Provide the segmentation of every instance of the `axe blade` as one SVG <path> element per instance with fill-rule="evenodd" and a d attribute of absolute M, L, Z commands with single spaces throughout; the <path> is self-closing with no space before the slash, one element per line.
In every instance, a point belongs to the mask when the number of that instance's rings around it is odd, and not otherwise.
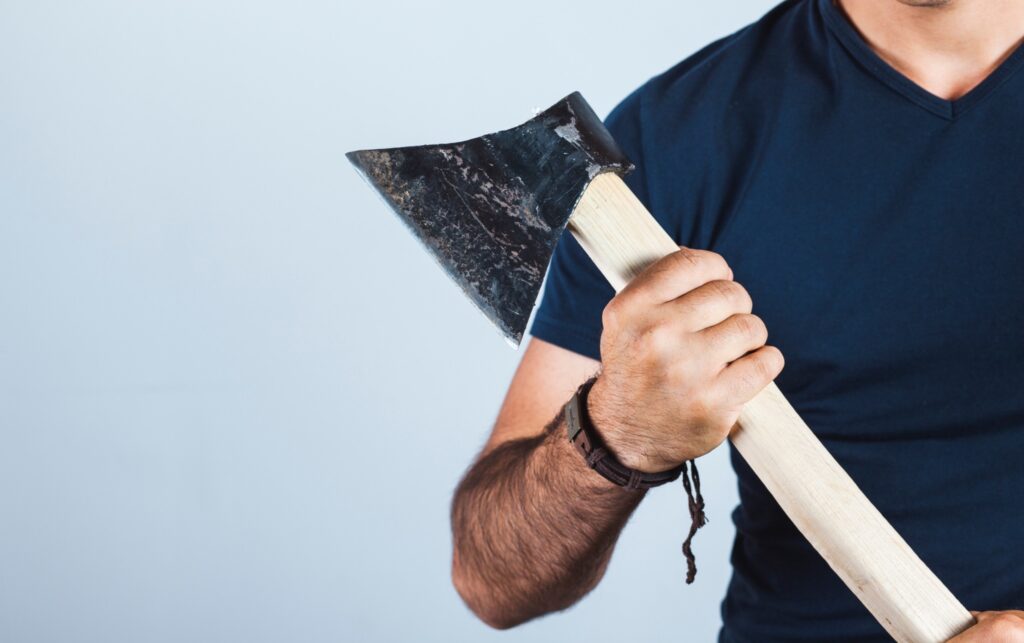
<path fill-rule="evenodd" d="M 518 127 L 457 143 L 350 152 L 346 155 L 463 291 L 515 346 L 520 343 L 553 252 L 578 200 L 593 177 L 604 171 L 628 172 L 633 167 L 580 93 L 573 93 Z"/>

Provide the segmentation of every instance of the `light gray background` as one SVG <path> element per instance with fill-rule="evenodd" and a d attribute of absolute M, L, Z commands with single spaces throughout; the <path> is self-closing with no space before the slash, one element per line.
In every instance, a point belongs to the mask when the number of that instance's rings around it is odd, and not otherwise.
<path fill-rule="evenodd" d="M 722 449 L 701 463 L 712 522 L 695 541 L 701 570 L 696 585 L 685 586 L 679 544 L 688 524 L 682 491 L 674 486 L 653 492 L 624 533 L 604 583 L 576 608 L 506 633 L 493 633 L 470 616 L 449 584 L 448 502 L 462 471 L 483 441 L 518 357 L 441 273 L 344 161 L 348 149 L 458 140 L 515 124 L 578 88 L 602 115 L 643 80 L 766 12 L 771 1 L 516 2 L 92 1 L 0 0 L 0 642 L 77 641 L 566 641 L 669 640 L 712 641 L 727 576 L 735 482 Z"/>

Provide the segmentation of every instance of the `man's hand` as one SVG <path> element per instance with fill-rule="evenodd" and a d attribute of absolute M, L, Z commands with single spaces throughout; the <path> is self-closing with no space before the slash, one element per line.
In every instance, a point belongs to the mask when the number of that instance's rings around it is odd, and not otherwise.
<path fill-rule="evenodd" d="M 949 643 L 1024 643 L 1024 611 L 1010 610 L 1004 611 L 972 612 L 977 619 L 978 623 L 959 635 L 950 640 Z"/>
<path fill-rule="evenodd" d="M 644 494 L 625 490 L 593 472 L 569 443 L 561 407 L 580 383 L 602 366 L 599 362 L 535 339 L 527 347 L 485 450 L 460 483 L 452 505 L 453 553 L 452 577 L 456 588 L 471 609 L 488 624 L 503 629 L 572 605 L 599 583 L 621 530 Z M 751 300 L 722 258 L 714 253 L 682 249 L 655 263 L 632 282 L 605 308 L 601 349 L 603 369 L 587 400 L 593 423 L 615 455 L 626 465 L 648 471 L 664 470 L 709 451 L 725 439 L 743 405 L 775 377 L 783 366 L 780 351 L 763 346 L 767 335 L 763 322 L 751 315 Z"/>
<path fill-rule="evenodd" d="M 589 395 L 588 408 L 596 429 L 617 458 L 627 466 L 646 472 L 664 471 L 710 451 L 726 439 L 743 405 L 775 378 L 784 367 L 781 351 L 766 345 L 767 331 L 762 320 L 751 314 L 752 302 L 746 290 L 733 280 L 732 271 L 721 256 L 711 252 L 683 248 L 653 264 L 613 298 L 604 310 L 601 342 L 602 372 Z"/>

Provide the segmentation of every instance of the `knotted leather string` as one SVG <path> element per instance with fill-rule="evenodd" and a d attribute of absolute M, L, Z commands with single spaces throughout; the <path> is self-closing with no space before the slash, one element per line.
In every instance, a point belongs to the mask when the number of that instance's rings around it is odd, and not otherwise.
<path fill-rule="evenodd" d="M 700 478 L 694 459 L 684 463 L 681 475 L 683 485 L 688 497 L 688 507 L 691 518 L 691 523 L 688 534 L 682 545 L 682 551 L 687 563 L 686 583 L 690 584 L 694 581 L 697 569 L 691 545 L 694 536 L 698 529 L 702 527 L 708 522 L 704 509 L 705 505 L 700 489 Z"/>

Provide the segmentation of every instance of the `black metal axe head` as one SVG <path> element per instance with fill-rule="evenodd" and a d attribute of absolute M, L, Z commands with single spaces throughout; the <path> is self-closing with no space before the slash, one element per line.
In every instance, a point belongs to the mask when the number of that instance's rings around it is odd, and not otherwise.
<path fill-rule="evenodd" d="M 518 127 L 458 143 L 350 152 L 347 156 L 475 304 L 515 345 L 519 345 L 554 248 L 580 197 L 593 177 L 604 171 L 628 172 L 633 167 L 580 93 L 572 94 Z"/>

